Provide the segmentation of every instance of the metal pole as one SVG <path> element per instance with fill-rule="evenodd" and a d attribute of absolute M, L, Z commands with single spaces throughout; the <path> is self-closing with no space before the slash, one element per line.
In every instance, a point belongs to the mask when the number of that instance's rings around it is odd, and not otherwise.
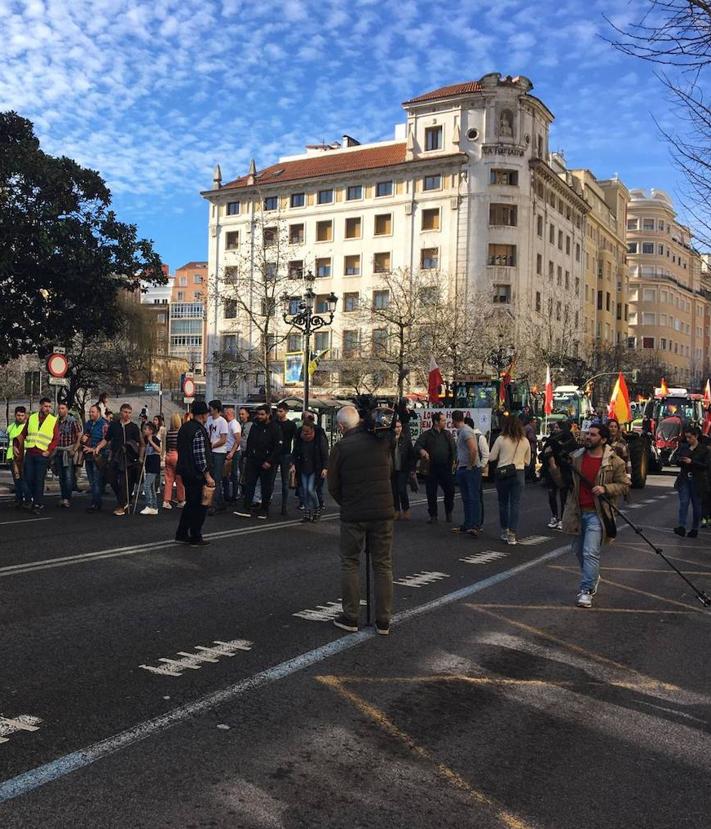
<path fill-rule="evenodd" d="M 304 384 L 303 407 L 302 415 L 308 411 L 309 399 L 309 374 L 310 352 L 310 310 L 307 310 L 306 322 L 304 332 Z"/>
<path fill-rule="evenodd" d="M 365 546 L 366 585 L 366 612 L 367 624 L 371 625 L 371 589 L 370 585 L 371 579 L 370 552 L 367 533 L 366 535 Z"/>

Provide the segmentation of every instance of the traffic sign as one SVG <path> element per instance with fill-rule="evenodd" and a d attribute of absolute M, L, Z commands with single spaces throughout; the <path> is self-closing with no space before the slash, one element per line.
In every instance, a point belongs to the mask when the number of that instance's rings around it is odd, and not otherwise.
<path fill-rule="evenodd" d="M 144 392 L 149 394 L 151 393 L 156 394 L 160 393 L 161 389 L 161 383 L 156 383 L 150 382 L 152 383 L 144 383 Z"/>
<path fill-rule="evenodd" d="M 65 355 L 55 351 L 47 358 L 47 372 L 54 378 L 63 378 L 66 374 L 68 370 L 68 362 Z"/>
<path fill-rule="evenodd" d="M 184 402 L 186 405 L 190 405 L 191 404 L 194 402 L 194 397 L 190 397 L 186 396 L 184 398 Z"/>
<path fill-rule="evenodd" d="M 185 397 L 194 398 L 195 392 L 195 384 L 194 380 L 190 377 L 186 376 L 183 382 L 183 386 L 182 390 Z"/>
<path fill-rule="evenodd" d="M 51 376 L 48 379 L 48 384 L 54 386 L 69 387 L 70 383 L 68 378 Z"/>

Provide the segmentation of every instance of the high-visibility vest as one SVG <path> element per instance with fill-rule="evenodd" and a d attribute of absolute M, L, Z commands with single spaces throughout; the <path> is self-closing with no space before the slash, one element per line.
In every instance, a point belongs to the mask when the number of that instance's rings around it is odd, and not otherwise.
<path fill-rule="evenodd" d="M 12 461 L 14 457 L 13 442 L 16 437 L 22 432 L 26 425 L 25 423 L 22 424 L 12 423 L 8 428 L 7 432 L 9 441 L 7 451 L 6 459 L 8 462 Z"/>
<path fill-rule="evenodd" d="M 27 436 L 25 440 L 25 449 L 33 448 L 37 448 L 44 452 L 47 451 L 52 440 L 57 417 L 51 413 L 47 415 L 41 425 L 39 423 L 39 413 L 32 413 L 28 421 Z"/>

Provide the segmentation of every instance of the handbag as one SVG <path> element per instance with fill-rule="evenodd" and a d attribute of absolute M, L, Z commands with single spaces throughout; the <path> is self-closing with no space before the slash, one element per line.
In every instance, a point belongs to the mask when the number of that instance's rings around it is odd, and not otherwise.
<path fill-rule="evenodd" d="M 202 488 L 201 505 L 205 507 L 211 507 L 215 491 L 216 486 L 209 486 L 205 483 Z"/>
<path fill-rule="evenodd" d="M 512 464 L 506 464 L 501 466 L 497 466 L 496 471 L 496 480 L 498 481 L 507 480 L 516 476 L 516 472 L 517 472 L 515 464 L 511 463 Z"/>

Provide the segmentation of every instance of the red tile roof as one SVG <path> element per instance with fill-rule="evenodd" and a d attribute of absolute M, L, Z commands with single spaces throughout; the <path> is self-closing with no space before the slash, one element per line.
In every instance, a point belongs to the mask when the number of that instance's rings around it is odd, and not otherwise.
<path fill-rule="evenodd" d="M 282 182 L 397 165 L 404 163 L 406 146 L 404 142 L 344 152 L 334 151 L 325 151 L 321 154 L 310 156 L 306 158 L 276 163 L 257 173 L 255 185 L 278 184 Z M 249 186 L 247 176 L 242 176 L 224 185 L 222 189 L 229 188 L 240 188 Z"/>
<path fill-rule="evenodd" d="M 478 81 L 468 81 L 465 82 L 442 87 L 422 94 L 404 102 L 405 104 L 429 101 L 459 95 L 463 95 L 481 91 L 482 87 Z"/>
<path fill-rule="evenodd" d="M 176 270 L 180 271 L 188 269 L 201 268 L 206 268 L 208 263 L 205 261 L 192 261 L 187 263 Z"/>

